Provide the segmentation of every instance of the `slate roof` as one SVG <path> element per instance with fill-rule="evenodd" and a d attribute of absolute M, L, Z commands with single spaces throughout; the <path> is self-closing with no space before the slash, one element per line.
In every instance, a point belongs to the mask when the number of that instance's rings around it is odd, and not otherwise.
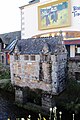
<path fill-rule="evenodd" d="M 17 42 L 17 39 L 13 40 L 5 49 L 5 51 L 11 51 L 9 52 L 13 51 L 14 48 Z"/>
<path fill-rule="evenodd" d="M 54 38 L 56 37 L 52 38 L 54 37 L 50 37 L 48 38 L 33 38 L 18 40 L 17 45 L 17 46 L 20 52 L 20 54 L 40 54 L 41 53 L 43 48 L 45 44 L 47 44 L 49 48 L 49 52 L 54 53 L 58 48 L 57 49 L 59 37 Z"/>
<path fill-rule="evenodd" d="M 12 32 L 1 34 L 0 33 L 0 38 L 1 38 L 4 44 L 10 44 L 15 38 L 16 40 L 16 36 L 18 39 L 21 39 L 21 31 L 14 31 L 16 32 Z"/>
<path fill-rule="evenodd" d="M 33 4 L 39 2 L 41 0 L 33 0 L 29 1 L 29 4 Z"/>

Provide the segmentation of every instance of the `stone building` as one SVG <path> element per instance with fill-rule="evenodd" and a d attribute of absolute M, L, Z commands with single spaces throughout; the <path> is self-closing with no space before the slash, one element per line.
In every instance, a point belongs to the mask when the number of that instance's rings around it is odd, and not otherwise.
<path fill-rule="evenodd" d="M 43 38 L 32 38 L 20 40 L 18 40 L 16 45 L 10 55 L 10 59 L 11 79 L 12 84 L 15 86 L 15 100 L 20 102 L 24 102 L 24 97 L 26 101 L 27 99 L 27 92 L 25 92 L 25 88 L 28 88 L 34 91 L 34 90 L 39 89 L 46 93 L 48 98 L 47 99 L 43 99 L 42 100 L 42 106 L 44 106 L 45 105 L 50 107 L 50 102 L 49 100 L 47 105 L 46 102 L 46 100 L 48 100 L 49 97 L 50 99 L 50 95 L 57 95 L 62 92 L 65 88 L 65 82 L 66 70 L 67 56 L 67 52 L 65 48 L 65 46 L 62 41 L 62 36 L 56 37 L 56 35 L 53 39 L 53 37 Z M 43 95 L 44 98 L 45 98 L 44 96 L 46 95 Z"/>
<path fill-rule="evenodd" d="M 9 65 L 10 64 L 10 60 L 9 53 L 10 52 L 8 48 L 7 50 L 7 46 L 14 41 L 15 41 L 16 37 L 19 39 L 21 39 L 21 31 L 14 31 L 16 32 L 12 32 L 1 34 L 0 35 L 0 63 L 4 65 Z"/>
<path fill-rule="evenodd" d="M 71 58 L 68 59 L 68 76 L 69 80 L 74 80 L 78 82 L 79 84 L 80 82 L 80 57 L 78 55 L 77 57 Z"/>
<path fill-rule="evenodd" d="M 80 61 L 80 26 L 79 28 L 80 20 L 80 5 L 79 7 L 80 0 L 75 0 L 77 1 L 71 0 L 56 0 L 58 1 L 52 0 L 32 0 L 27 4 L 23 5 L 20 7 L 21 13 L 21 39 L 33 38 L 46 37 L 53 37 L 57 35 L 57 36 L 59 35 L 59 31 L 63 31 L 62 33 L 64 41 L 64 43 L 68 52 L 68 57 L 70 58 L 68 62 L 68 74 L 70 79 L 74 79 L 73 78 L 79 81 L 80 79 L 80 71 L 79 67 Z M 56 15 L 55 16 L 57 15 L 57 17 L 55 17 L 57 20 L 54 19 L 54 17 L 52 17 L 52 13 Z M 36 22 L 33 22 L 34 21 Z"/>

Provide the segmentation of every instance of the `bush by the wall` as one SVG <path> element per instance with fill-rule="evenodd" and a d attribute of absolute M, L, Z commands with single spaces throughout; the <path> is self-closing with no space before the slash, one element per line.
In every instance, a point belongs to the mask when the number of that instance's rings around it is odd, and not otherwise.
<path fill-rule="evenodd" d="M 9 79 L 10 77 L 10 68 L 6 66 L 3 66 L 1 63 L 0 65 L 0 79 Z"/>
<path fill-rule="evenodd" d="M 55 97 L 57 105 L 64 108 L 69 111 L 71 112 L 75 112 L 76 113 L 80 112 L 80 83 L 77 83 L 77 81 L 72 80 L 68 80 L 70 81 L 68 82 L 66 90 L 58 96 Z"/>

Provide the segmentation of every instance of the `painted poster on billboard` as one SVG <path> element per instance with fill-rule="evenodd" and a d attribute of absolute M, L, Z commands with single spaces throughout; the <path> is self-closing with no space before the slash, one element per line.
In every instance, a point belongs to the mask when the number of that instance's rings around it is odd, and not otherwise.
<path fill-rule="evenodd" d="M 38 18 L 39 29 L 43 30 L 44 29 L 48 29 L 52 28 L 55 29 L 53 28 L 63 27 L 70 26 L 70 4 L 69 0 L 58 0 L 60 1 L 53 2 L 39 6 L 38 9 L 38 16 L 39 20 Z"/>

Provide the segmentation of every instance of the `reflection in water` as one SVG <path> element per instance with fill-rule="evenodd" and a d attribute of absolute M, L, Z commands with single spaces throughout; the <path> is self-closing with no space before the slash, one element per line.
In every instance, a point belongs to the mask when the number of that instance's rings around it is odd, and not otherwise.
<path fill-rule="evenodd" d="M 15 105 L 14 104 L 14 96 L 12 94 L 4 92 L 1 90 L 0 91 L 0 120 L 7 120 L 10 116 L 11 120 L 15 120 L 17 118 L 23 118 L 21 117 L 28 118 L 26 117 L 30 114 L 34 114 L 33 115 L 35 114 L 31 113 L 28 111 L 24 109 L 20 108 Z"/>
<path fill-rule="evenodd" d="M 31 115 L 31 120 L 37 120 L 38 116 L 38 114 L 34 113 L 31 112 L 22 108 L 17 107 L 14 103 L 14 96 L 12 94 L 5 92 L 4 93 L 1 89 L 0 91 L 0 120 L 7 120 L 10 116 L 10 120 L 16 120 L 16 118 L 25 118 L 25 120 L 27 120 L 28 115 Z M 62 120 L 72 120 L 72 114 L 69 115 L 66 111 L 62 110 Z M 75 120 L 80 120 L 80 115 L 75 115 Z M 50 116 L 47 117 L 46 115 L 46 119 L 48 120 L 50 119 L 48 119 L 49 117 Z M 58 115 L 57 120 L 60 120 L 59 116 Z M 60 110 L 61 112 L 61 109 Z"/>

